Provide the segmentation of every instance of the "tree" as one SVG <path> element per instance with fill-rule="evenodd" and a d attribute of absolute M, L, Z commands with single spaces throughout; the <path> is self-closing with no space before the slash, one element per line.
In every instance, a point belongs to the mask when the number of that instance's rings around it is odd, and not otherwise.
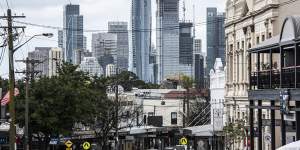
<path fill-rule="evenodd" d="M 246 136 L 245 130 L 246 132 L 245 121 L 243 120 L 235 120 L 237 121 L 233 123 L 233 122 L 228 123 L 223 129 L 223 131 L 225 139 L 225 145 L 227 150 L 230 150 L 234 143 L 234 142 L 244 140 L 247 135 Z"/>
<path fill-rule="evenodd" d="M 102 107 L 106 107 L 107 100 L 104 86 L 95 86 L 93 78 L 90 78 L 87 74 L 77 70 L 77 66 L 66 63 L 61 66 L 58 72 L 58 76 L 48 77 L 42 77 L 32 84 L 30 99 L 30 120 L 29 124 L 31 135 L 39 140 L 44 145 L 40 145 L 40 149 L 46 149 L 51 138 L 55 137 L 56 138 L 60 136 L 71 136 L 73 129 L 75 123 L 81 123 L 85 125 L 89 125 L 93 124 L 98 112 L 98 109 L 102 109 Z M 17 101 L 17 108 L 16 112 L 18 117 L 17 120 L 20 125 L 24 125 L 24 108 L 24 101 L 23 103 L 24 95 L 21 91 L 21 94 Z"/>
<path fill-rule="evenodd" d="M 107 83 L 111 85 L 114 84 L 118 83 L 120 85 L 124 88 L 124 91 L 131 91 L 133 87 L 135 87 L 141 89 L 155 89 L 160 87 L 159 85 L 150 83 L 146 83 L 145 81 L 139 79 L 137 75 L 132 72 L 128 71 L 123 71 L 115 76 L 114 76 L 107 78 Z"/>
<path fill-rule="evenodd" d="M 185 75 L 184 75 L 180 77 L 181 84 L 184 89 L 186 89 L 185 97 L 183 101 L 183 112 L 185 113 L 187 112 L 186 116 L 187 117 L 183 117 L 183 126 L 186 126 L 186 122 L 189 121 L 190 113 L 190 96 L 191 98 L 190 92 L 190 88 L 192 88 L 194 82 L 192 78 Z M 186 104 L 187 106 L 187 111 L 186 110 Z"/>
<path fill-rule="evenodd" d="M 96 135 L 100 142 L 100 146 L 104 149 L 109 149 L 108 146 L 109 146 L 108 141 L 109 137 L 113 136 L 114 135 L 116 130 L 121 130 L 128 127 L 132 127 L 138 113 L 142 110 L 134 104 L 133 105 L 133 101 L 129 101 L 125 98 L 122 98 L 121 94 L 118 101 L 119 102 L 115 101 L 115 95 L 114 90 L 108 90 L 113 92 L 108 94 L 114 95 L 111 97 L 109 97 L 105 106 L 102 106 L 102 109 L 98 109 L 99 113 L 98 111 L 93 128 L 95 131 Z M 110 82 L 111 78 L 97 78 L 94 83 L 93 81 L 95 87 L 105 85 L 105 88 L 109 87 L 114 88 L 116 87 L 116 82 Z M 121 77 L 121 79 L 117 78 L 115 79 L 122 82 L 119 83 L 125 83 Z M 118 108 L 118 113 L 116 116 L 116 108 Z M 118 126 L 115 125 L 118 124 Z"/>

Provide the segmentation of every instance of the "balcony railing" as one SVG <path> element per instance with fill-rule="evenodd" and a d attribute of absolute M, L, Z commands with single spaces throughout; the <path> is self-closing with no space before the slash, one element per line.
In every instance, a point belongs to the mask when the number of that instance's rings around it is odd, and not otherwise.
<path fill-rule="evenodd" d="M 282 72 L 279 71 L 281 70 L 268 70 L 256 72 L 252 72 L 251 75 L 250 81 L 251 87 L 252 90 L 261 89 L 268 89 L 285 88 L 300 88 L 300 65 L 299 67 L 295 67 L 285 68 L 282 69 Z M 280 77 L 282 78 L 282 82 L 280 86 Z"/>

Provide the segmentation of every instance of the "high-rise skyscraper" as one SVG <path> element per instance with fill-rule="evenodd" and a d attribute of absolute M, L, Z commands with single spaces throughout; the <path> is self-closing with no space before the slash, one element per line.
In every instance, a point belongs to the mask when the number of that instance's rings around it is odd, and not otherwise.
<path fill-rule="evenodd" d="M 58 47 L 62 49 L 63 49 L 64 43 L 63 45 L 64 40 L 63 35 L 64 34 L 63 30 L 58 30 Z"/>
<path fill-rule="evenodd" d="M 179 0 L 157 0 L 157 13 L 156 20 L 158 29 L 156 34 L 157 40 L 157 56 L 158 78 L 158 83 L 159 83 L 166 79 L 170 77 L 176 76 L 183 75 L 191 76 L 192 70 L 191 65 L 180 63 L 180 53 L 181 51 L 182 60 L 186 60 L 187 57 L 183 55 L 185 50 L 180 50 L 180 32 L 183 32 L 185 29 L 190 30 L 189 28 L 184 28 L 181 30 L 178 28 L 179 24 Z M 182 42 L 181 46 L 182 45 L 184 47 Z"/>
<path fill-rule="evenodd" d="M 203 56 L 202 49 L 202 40 L 200 39 L 195 39 L 194 42 L 194 60 L 193 58 L 194 63 L 193 68 L 194 66 L 194 78 L 196 86 L 196 88 L 200 89 L 205 87 L 204 84 L 204 77 L 205 79 L 204 72 L 205 72 L 204 67 L 205 57 Z"/>
<path fill-rule="evenodd" d="M 83 36 L 83 51 L 87 51 L 87 37 L 85 36 Z"/>
<path fill-rule="evenodd" d="M 132 0 L 131 17 L 131 28 L 132 32 L 130 36 L 130 53 L 129 70 L 132 71 L 137 74 L 137 76 L 141 79 L 145 81 L 150 81 L 149 72 L 148 74 L 149 68 L 149 56 L 151 49 L 151 27 L 152 21 L 151 16 L 151 1 L 149 0 Z"/>
<path fill-rule="evenodd" d="M 108 31 L 109 33 L 113 33 L 117 35 L 117 68 L 120 70 L 128 70 L 129 49 L 128 32 L 128 23 L 126 22 L 109 22 L 108 25 Z"/>
<path fill-rule="evenodd" d="M 85 72 L 89 73 L 90 76 L 95 76 L 95 75 L 100 77 L 104 73 L 103 69 L 100 65 L 96 58 L 94 57 L 84 57 L 80 65 L 80 70 Z"/>
<path fill-rule="evenodd" d="M 225 64 L 225 30 L 224 25 L 225 17 L 225 13 L 219 13 L 217 12 L 217 8 L 207 8 L 207 51 L 206 64 L 207 62 L 206 74 L 208 74 L 211 68 L 212 69 L 213 69 L 216 58 L 221 58 L 223 64 Z"/>
<path fill-rule="evenodd" d="M 193 40 L 192 31 L 193 23 L 185 22 L 180 22 L 179 25 L 180 29 L 179 42 L 179 63 L 181 64 L 188 65 L 192 65 L 193 61 Z"/>
<path fill-rule="evenodd" d="M 41 75 L 44 76 L 48 76 L 49 70 L 49 61 L 47 61 L 49 58 L 49 53 L 51 49 L 51 47 L 35 47 L 35 50 L 31 52 L 28 53 L 28 58 L 31 59 L 37 60 L 43 63 L 38 64 L 35 69 L 39 71 L 41 71 Z"/>
<path fill-rule="evenodd" d="M 62 52 L 61 48 L 43 47 L 36 47 L 34 51 L 28 53 L 28 58 L 31 60 L 37 60 L 41 62 L 35 67 L 35 70 L 40 71 L 41 71 L 40 75 L 45 76 L 51 76 L 56 75 L 57 71 L 57 67 L 61 64 L 62 60 Z"/>
<path fill-rule="evenodd" d="M 202 40 L 200 39 L 195 39 L 194 42 L 195 42 L 194 45 L 195 46 L 194 49 L 194 53 L 202 53 Z"/>
<path fill-rule="evenodd" d="M 98 60 L 100 64 L 103 68 L 103 70 L 106 70 L 106 66 L 109 64 L 116 64 L 117 62 L 117 34 L 109 33 L 97 33 L 92 35 L 92 52 L 94 57 Z"/>
<path fill-rule="evenodd" d="M 84 40 L 83 31 L 83 17 L 84 16 L 80 15 L 80 6 L 78 5 L 69 4 L 64 7 L 63 22 L 63 28 L 64 26 L 63 35 L 63 43 L 64 55 L 64 59 L 67 63 L 68 62 L 74 63 L 74 51 L 79 49 L 83 49 L 84 47 L 84 43 L 83 45 Z"/>
<path fill-rule="evenodd" d="M 62 48 L 51 48 L 51 50 L 49 52 L 49 60 L 48 58 L 49 64 L 48 62 L 49 66 L 49 74 L 47 75 L 51 76 L 49 77 L 57 75 L 59 67 L 60 67 L 63 61 Z"/>

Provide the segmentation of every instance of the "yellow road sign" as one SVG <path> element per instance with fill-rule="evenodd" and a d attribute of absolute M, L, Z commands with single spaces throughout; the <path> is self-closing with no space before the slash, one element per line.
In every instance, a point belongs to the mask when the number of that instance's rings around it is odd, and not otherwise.
<path fill-rule="evenodd" d="M 84 142 L 83 145 L 83 149 L 86 150 L 90 149 L 90 145 L 91 146 L 89 142 Z"/>
<path fill-rule="evenodd" d="M 183 145 L 187 145 L 188 141 L 187 138 L 184 137 L 180 139 L 180 144 Z"/>
<path fill-rule="evenodd" d="M 74 144 L 69 140 L 65 142 L 66 147 L 69 148 Z"/>
<path fill-rule="evenodd" d="M 66 148 L 66 150 L 72 150 L 72 148 Z"/>

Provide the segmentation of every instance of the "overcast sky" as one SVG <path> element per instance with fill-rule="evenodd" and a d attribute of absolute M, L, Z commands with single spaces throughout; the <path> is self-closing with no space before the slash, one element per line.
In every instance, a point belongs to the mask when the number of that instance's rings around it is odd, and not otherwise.
<path fill-rule="evenodd" d="M 131 0 L 8 0 L 9 6 L 12 8 L 13 14 L 24 14 L 27 18 L 19 20 L 21 21 L 44 25 L 57 26 L 62 27 L 63 23 L 63 6 L 71 2 L 73 4 L 80 4 L 80 9 L 81 13 L 84 17 L 84 29 L 101 30 L 107 30 L 107 21 L 125 21 L 129 22 L 131 4 Z M 186 20 L 193 20 L 193 5 L 195 5 L 196 31 L 196 37 L 203 40 L 202 50 L 206 52 L 206 26 L 202 23 L 206 21 L 206 7 L 217 7 L 219 11 L 224 11 L 226 0 L 185 0 L 187 10 L 186 15 Z M 25 59 L 28 52 L 34 50 L 34 47 L 43 46 L 57 47 L 57 30 L 31 26 L 27 26 L 25 33 L 26 37 L 20 38 L 24 41 L 33 34 L 46 33 L 50 32 L 56 35 L 52 39 L 44 38 L 39 38 L 33 40 L 23 47 L 15 54 L 15 59 Z M 6 52 L 5 57 L 0 66 L 0 76 L 4 76 L 7 77 L 8 65 L 7 53 Z M 7 6 L 5 0 L 0 0 L 0 14 L 2 15 L 6 12 Z M 155 21 L 156 0 L 152 0 L 153 6 L 152 13 L 153 21 Z M 89 51 L 90 50 L 91 40 L 91 33 L 83 33 L 88 37 L 87 41 Z M 15 69 L 22 70 L 25 66 L 21 63 L 15 63 Z M 182 18 L 182 7 L 183 1 L 180 0 L 181 7 L 180 10 L 180 18 Z M 5 22 L 1 21 L 2 26 Z M 155 22 L 151 23 L 155 26 Z"/>

